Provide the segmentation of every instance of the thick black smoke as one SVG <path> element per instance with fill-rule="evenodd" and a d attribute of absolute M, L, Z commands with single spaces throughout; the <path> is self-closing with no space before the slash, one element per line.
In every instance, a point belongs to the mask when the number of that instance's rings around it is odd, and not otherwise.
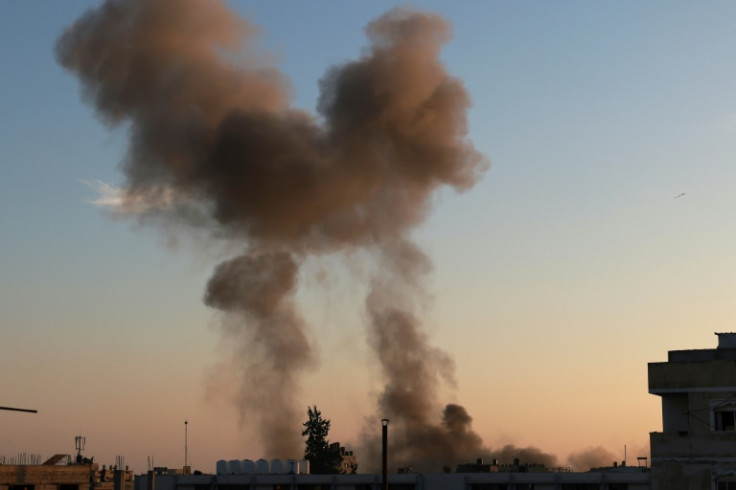
<path fill-rule="evenodd" d="M 226 313 L 224 332 L 232 351 L 225 363 L 236 372 L 241 411 L 257 421 L 267 458 L 300 456 L 298 377 L 315 362 L 308 331 L 293 302 L 300 268 L 307 256 L 360 248 L 375 251 L 380 265 L 368 297 L 369 340 L 381 364 L 387 384 L 378 401 L 377 412 L 392 419 L 392 429 L 400 438 L 395 447 L 405 458 L 447 463 L 459 462 L 481 448 L 480 438 L 469 428 L 470 418 L 460 406 L 448 405 L 443 413 L 437 390 L 442 381 L 453 381 L 452 359 L 431 344 L 421 324 L 416 301 L 430 262 L 411 240 L 411 231 L 428 216 L 435 191 L 444 185 L 462 191 L 473 187 L 488 163 L 467 139 L 466 113 L 471 102 L 461 82 L 448 74 L 439 59 L 441 46 L 451 38 L 450 28 L 440 16 L 397 8 L 370 23 L 365 31 L 371 44 L 358 60 L 329 69 L 321 82 L 320 119 L 289 107 L 287 78 L 252 52 L 253 26 L 232 14 L 221 2 L 210 0 L 108 0 L 79 19 L 57 42 L 57 59 L 81 80 L 85 96 L 106 123 L 129 125 L 129 148 L 122 167 L 126 180 L 122 206 L 137 210 L 144 222 L 160 226 L 183 222 L 242 244 L 243 254 L 217 266 L 206 288 L 205 303 Z"/>

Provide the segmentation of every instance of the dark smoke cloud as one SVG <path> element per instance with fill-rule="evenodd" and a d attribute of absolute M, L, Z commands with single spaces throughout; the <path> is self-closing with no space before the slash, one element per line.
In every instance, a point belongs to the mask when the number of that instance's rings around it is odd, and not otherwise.
<path fill-rule="evenodd" d="M 234 341 L 232 355 L 221 367 L 232 370 L 239 381 L 236 397 L 242 409 L 241 417 L 254 413 L 259 415 L 265 450 L 272 454 L 293 454 L 294 448 L 301 444 L 300 433 L 282 421 L 298 420 L 301 415 L 298 397 L 298 374 L 313 363 L 310 345 L 305 333 L 305 323 L 296 310 L 293 298 L 296 288 L 298 265 L 287 253 L 264 253 L 259 255 L 244 255 L 218 265 L 208 283 L 205 298 L 206 304 L 229 313 L 236 321 L 227 323 L 232 328 L 226 332 L 229 340 Z"/>
<path fill-rule="evenodd" d="M 616 456 L 610 451 L 600 446 L 596 446 L 587 449 L 572 453 L 568 457 L 568 464 L 576 471 L 587 471 L 592 468 L 605 467 L 611 467 L 616 460 Z"/>
<path fill-rule="evenodd" d="M 315 362 L 308 331 L 293 302 L 300 268 L 307 256 L 363 248 L 377 253 L 379 265 L 367 300 L 369 340 L 387 381 L 376 411 L 392 419 L 392 429 L 402 442 L 396 447 L 406 459 L 454 463 L 481 448 L 480 438 L 470 428 L 470 416 L 457 404 L 443 408 L 438 399 L 441 382 L 453 383 L 453 361 L 430 343 L 420 316 L 423 277 L 431 267 L 428 259 L 411 240 L 411 230 L 428 216 L 435 191 L 443 185 L 462 191 L 472 187 L 489 164 L 467 139 L 466 113 L 471 103 L 462 83 L 448 74 L 439 59 L 440 48 L 452 37 L 448 24 L 439 16 L 396 8 L 367 25 L 370 45 L 358 60 L 329 69 L 321 82 L 320 119 L 289 107 L 290 88 L 284 76 L 248 45 L 257 30 L 216 1 L 184 0 L 109 0 L 80 18 L 57 42 L 57 60 L 80 79 L 85 96 L 105 123 L 129 125 L 129 148 L 121 167 L 126 179 L 123 198 L 145 223 L 164 226 L 182 222 L 243 244 L 244 254 L 217 266 L 205 292 L 205 303 L 226 313 L 223 331 L 231 352 L 223 364 L 237 372 L 239 409 L 257 422 L 267 457 L 293 457 L 301 455 L 299 410 L 296 398 L 299 376 Z"/>
<path fill-rule="evenodd" d="M 542 464 L 549 468 L 554 468 L 558 466 L 558 458 L 554 455 L 546 453 L 539 449 L 533 446 L 527 447 L 518 447 L 512 444 L 508 444 L 498 449 L 494 450 L 490 453 L 490 459 L 497 459 L 502 464 L 512 464 L 516 458 L 522 464 Z"/>

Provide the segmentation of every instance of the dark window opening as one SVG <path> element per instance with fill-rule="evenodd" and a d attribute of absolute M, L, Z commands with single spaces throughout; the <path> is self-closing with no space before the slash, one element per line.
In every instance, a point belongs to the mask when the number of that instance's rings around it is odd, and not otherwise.
<path fill-rule="evenodd" d="M 715 431 L 736 431 L 736 410 L 732 408 L 728 409 L 717 409 L 715 412 Z"/>

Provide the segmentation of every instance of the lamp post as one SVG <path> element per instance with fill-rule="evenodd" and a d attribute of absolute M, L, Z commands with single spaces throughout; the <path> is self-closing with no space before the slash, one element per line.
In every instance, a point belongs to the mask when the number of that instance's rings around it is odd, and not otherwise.
<path fill-rule="evenodd" d="M 388 429 L 389 419 L 385 418 L 381 420 L 382 428 L 382 486 L 383 490 L 388 490 L 389 486 L 388 484 L 387 469 L 387 433 Z"/>

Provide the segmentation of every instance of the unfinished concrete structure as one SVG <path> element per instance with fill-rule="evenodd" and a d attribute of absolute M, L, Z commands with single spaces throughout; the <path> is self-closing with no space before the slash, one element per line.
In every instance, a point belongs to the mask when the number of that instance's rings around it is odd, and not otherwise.
<path fill-rule="evenodd" d="M 717 333 L 719 346 L 715 349 L 681 350 L 669 351 L 667 362 L 648 363 L 649 392 L 661 397 L 663 431 L 650 433 L 652 488 L 658 490 L 702 489 L 707 490 L 736 490 L 736 333 Z"/>
<path fill-rule="evenodd" d="M 70 464 L 70 459 L 68 455 L 62 454 L 50 458 L 42 464 L 0 464 L 0 490 L 133 490 L 134 480 L 132 471 L 124 470 L 108 470 L 103 466 L 102 470 L 97 463 Z"/>

